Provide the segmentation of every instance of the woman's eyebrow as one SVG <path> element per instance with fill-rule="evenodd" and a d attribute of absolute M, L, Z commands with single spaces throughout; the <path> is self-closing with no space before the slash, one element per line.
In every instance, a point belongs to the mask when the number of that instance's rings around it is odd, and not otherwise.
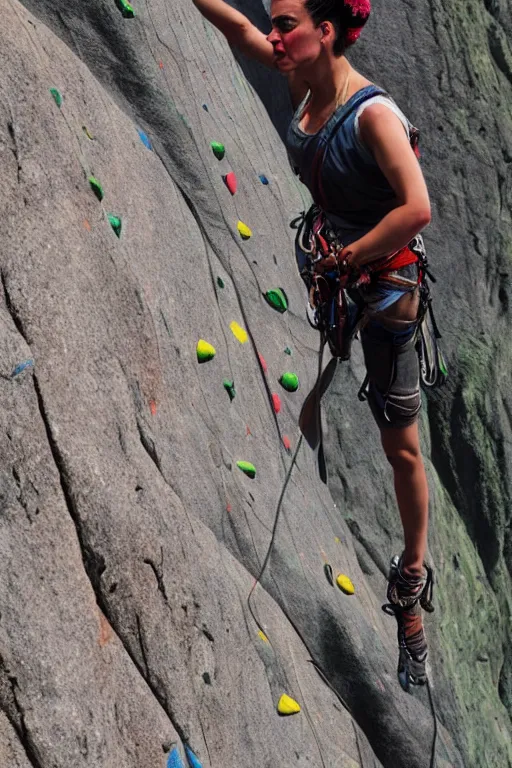
<path fill-rule="evenodd" d="M 278 22 L 286 20 L 292 21 L 296 21 L 296 18 L 292 16 L 285 14 L 284 14 L 272 18 L 271 20 L 274 25 Z"/>

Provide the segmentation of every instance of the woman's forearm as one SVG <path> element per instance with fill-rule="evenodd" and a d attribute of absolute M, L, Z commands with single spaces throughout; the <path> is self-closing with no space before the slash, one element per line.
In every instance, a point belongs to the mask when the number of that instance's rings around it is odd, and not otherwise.
<path fill-rule="evenodd" d="M 348 258 L 350 263 L 360 267 L 376 259 L 391 255 L 405 246 L 430 222 L 430 207 L 418 208 L 417 206 L 403 205 L 392 210 L 371 230 L 364 236 L 347 247 L 343 255 Z"/>
<path fill-rule="evenodd" d="M 240 35 L 240 31 L 250 23 L 246 16 L 234 9 L 222 0 L 191 0 L 205 18 L 217 27 L 226 37 L 230 42 Z"/>
<path fill-rule="evenodd" d="M 246 55 L 259 61 L 263 64 L 270 67 L 274 66 L 274 59 L 273 46 L 267 39 L 266 35 L 250 22 L 248 18 L 222 0 L 193 0 L 194 4 L 205 18 L 218 28 L 232 46 L 236 47 Z"/>

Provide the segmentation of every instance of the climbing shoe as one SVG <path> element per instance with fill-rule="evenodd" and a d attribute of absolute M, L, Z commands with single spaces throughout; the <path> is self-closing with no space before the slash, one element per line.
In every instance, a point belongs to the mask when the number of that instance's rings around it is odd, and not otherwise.
<path fill-rule="evenodd" d="M 432 599 L 434 579 L 432 569 L 424 564 L 421 576 L 415 577 L 405 573 L 402 569 L 402 559 L 396 554 L 391 560 L 387 591 L 388 603 L 382 606 L 385 613 L 396 617 L 398 628 L 398 642 L 399 648 L 398 677 L 400 684 L 405 691 L 409 691 L 411 685 L 422 685 L 427 682 L 426 665 L 428 650 L 422 620 L 422 609 L 429 613 L 433 611 Z"/>

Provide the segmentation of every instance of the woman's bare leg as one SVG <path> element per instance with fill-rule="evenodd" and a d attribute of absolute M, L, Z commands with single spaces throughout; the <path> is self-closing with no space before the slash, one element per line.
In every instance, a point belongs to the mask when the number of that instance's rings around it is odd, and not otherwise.
<path fill-rule="evenodd" d="M 381 430 L 381 439 L 384 451 L 393 469 L 395 491 L 404 532 L 405 548 L 402 565 L 405 571 L 412 576 L 419 576 L 422 572 L 427 546 L 428 516 L 428 488 L 426 475 L 420 449 L 418 423 L 402 428 L 386 428 Z"/>

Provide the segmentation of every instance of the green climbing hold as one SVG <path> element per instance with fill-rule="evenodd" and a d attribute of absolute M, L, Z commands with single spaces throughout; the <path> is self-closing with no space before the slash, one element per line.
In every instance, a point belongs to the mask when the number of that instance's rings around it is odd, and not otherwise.
<path fill-rule="evenodd" d="M 279 288 L 269 290 L 264 294 L 265 298 L 270 306 L 271 306 L 279 312 L 284 313 L 288 308 L 288 302 L 286 294 L 283 289 Z"/>
<path fill-rule="evenodd" d="M 225 286 L 225 284 L 222 278 L 220 277 L 221 276 L 217 277 L 217 284 L 220 288 L 224 288 Z"/>
<path fill-rule="evenodd" d="M 292 355 L 292 350 L 288 347 L 286 347 L 284 351 L 284 353 L 290 356 Z"/>
<path fill-rule="evenodd" d="M 235 398 L 236 393 L 234 383 L 233 381 L 225 379 L 223 382 L 223 385 L 226 390 L 227 391 L 231 401 Z"/>
<path fill-rule="evenodd" d="M 100 183 L 94 176 L 90 176 L 88 180 L 92 190 L 100 202 L 103 199 L 104 195 L 103 189 Z"/>
<path fill-rule="evenodd" d="M 334 578 L 332 566 L 328 563 L 326 562 L 324 565 L 324 573 L 328 581 L 331 586 L 334 586 Z"/>
<path fill-rule="evenodd" d="M 225 154 L 225 148 L 223 144 L 218 142 L 212 141 L 211 143 L 211 147 L 214 154 L 217 158 L 218 160 L 222 160 Z"/>
<path fill-rule="evenodd" d="M 284 372 L 279 380 L 279 381 L 283 388 L 290 392 L 294 392 L 299 388 L 299 383 L 298 376 L 294 373 L 288 372 Z"/>
<path fill-rule="evenodd" d="M 118 238 L 121 236 L 122 222 L 120 218 L 112 214 L 108 214 L 108 218 L 111 225 L 114 231 Z"/>
<path fill-rule="evenodd" d="M 256 476 L 256 469 L 252 463 L 244 461 L 238 461 L 237 464 L 238 468 L 242 471 L 249 477 L 252 479 Z"/>
<path fill-rule="evenodd" d="M 52 86 L 49 90 L 57 105 L 60 108 L 62 104 L 63 98 L 61 94 L 57 88 L 53 87 Z"/>
<path fill-rule="evenodd" d="M 116 5 L 121 12 L 124 18 L 135 18 L 135 13 L 133 7 L 125 0 L 115 0 Z"/>

